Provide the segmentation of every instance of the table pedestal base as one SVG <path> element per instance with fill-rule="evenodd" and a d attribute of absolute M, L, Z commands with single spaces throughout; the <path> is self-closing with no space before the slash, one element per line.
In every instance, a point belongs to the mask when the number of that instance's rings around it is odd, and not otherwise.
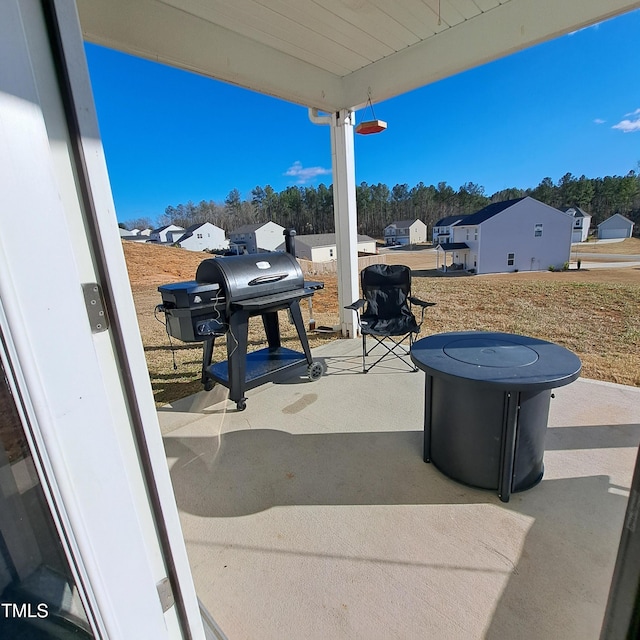
<path fill-rule="evenodd" d="M 551 390 L 534 391 L 492 390 L 463 379 L 456 381 L 426 375 L 424 433 L 424 462 L 433 462 L 437 468 L 452 479 L 474 487 L 496 490 L 501 500 L 507 503 L 512 493 L 531 488 L 543 478 L 544 439 L 547 427 Z"/>

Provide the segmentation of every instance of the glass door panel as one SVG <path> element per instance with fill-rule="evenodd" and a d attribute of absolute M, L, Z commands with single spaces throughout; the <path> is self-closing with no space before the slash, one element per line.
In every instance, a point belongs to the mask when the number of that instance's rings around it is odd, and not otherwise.
<path fill-rule="evenodd" d="M 21 420 L 5 369 L 0 360 L 0 638 L 15 640 L 85 639 L 93 637 L 81 599 L 37 474 Z"/>

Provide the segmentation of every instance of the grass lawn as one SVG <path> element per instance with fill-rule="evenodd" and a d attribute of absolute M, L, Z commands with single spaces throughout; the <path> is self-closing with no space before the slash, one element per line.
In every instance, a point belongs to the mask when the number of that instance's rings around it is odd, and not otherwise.
<path fill-rule="evenodd" d="M 640 268 L 577 270 L 557 273 L 537 272 L 461 277 L 441 277 L 435 271 L 435 255 L 426 251 L 408 254 L 396 251 L 389 257 L 390 261 L 409 264 L 414 271 L 413 286 L 415 296 L 438 304 L 427 310 L 421 336 L 447 331 L 484 330 L 520 333 L 556 342 L 574 351 L 583 363 L 583 377 L 640 387 Z M 171 248 L 124 244 L 143 343 L 156 402 L 161 405 L 201 390 L 200 377 L 202 350 L 201 344 L 184 344 L 172 338 L 173 350 L 163 324 L 163 313 L 154 318 L 154 307 L 162 301 L 156 286 L 168 282 L 193 279 L 198 262 L 210 256 Z M 338 324 L 337 284 L 334 273 L 323 276 L 325 288 L 313 297 L 313 314 L 317 326 Z M 265 341 L 260 319 L 253 318 L 250 327 L 250 349 L 261 348 Z M 286 314 L 281 312 L 283 343 L 297 349 L 298 342 L 294 329 L 287 322 Z M 336 338 L 325 335 L 312 334 L 309 339 L 312 347 Z M 223 339 L 213 356 L 215 360 L 227 359 Z M 621 253 L 639 253 L 638 246 L 625 248 Z M 308 305 L 303 300 L 302 309 L 306 320 L 309 316 Z M 600 246 L 616 247 L 617 243 Z"/>

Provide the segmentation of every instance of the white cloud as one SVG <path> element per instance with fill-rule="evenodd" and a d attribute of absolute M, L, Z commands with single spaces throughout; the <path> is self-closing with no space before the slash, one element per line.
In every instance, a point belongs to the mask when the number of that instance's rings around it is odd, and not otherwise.
<path fill-rule="evenodd" d="M 323 175 L 331 174 L 332 170 L 321 167 L 303 167 L 301 161 L 295 161 L 292 166 L 288 168 L 284 175 L 296 178 L 296 183 L 300 185 L 305 184 L 309 182 L 318 176 Z"/>
<path fill-rule="evenodd" d="M 604 124 L 606 121 L 602 119 L 598 118 L 597 118 L 592 121 L 596 124 Z"/>
<path fill-rule="evenodd" d="M 640 132 L 640 107 L 634 111 L 626 114 L 625 113 L 626 118 L 622 120 L 618 123 L 612 126 L 613 129 L 617 129 L 622 131 L 625 133 Z"/>

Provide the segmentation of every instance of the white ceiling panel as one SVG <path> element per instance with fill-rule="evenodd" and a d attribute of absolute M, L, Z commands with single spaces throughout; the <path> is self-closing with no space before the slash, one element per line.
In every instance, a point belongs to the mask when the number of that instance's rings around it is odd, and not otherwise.
<path fill-rule="evenodd" d="M 321 0 L 321 4 L 335 15 L 336 19 L 344 20 L 363 29 L 377 39 L 391 47 L 394 51 L 398 51 L 419 41 L 418 37 L 406 26 L 389 15 L 388 8 L 383 10 L 372 0 Z M 396 2 L 382 2 L 382 6 L 394 5 Z"/>
<path fill-rule="evenodd" d="M 443 4 L 451 4 L 465 19 L 469 19 L 474 17 L 483 12 L 473 0 L 442 0 Z"/>
<path fill-rule="evenodd" d="M 86 40 L 326 111 L 362 107 L 371 94 L 373 102 L 383 100 L 566 33 L 639 7 L 640 0 L 76 0 L 83 32 Z"/>

